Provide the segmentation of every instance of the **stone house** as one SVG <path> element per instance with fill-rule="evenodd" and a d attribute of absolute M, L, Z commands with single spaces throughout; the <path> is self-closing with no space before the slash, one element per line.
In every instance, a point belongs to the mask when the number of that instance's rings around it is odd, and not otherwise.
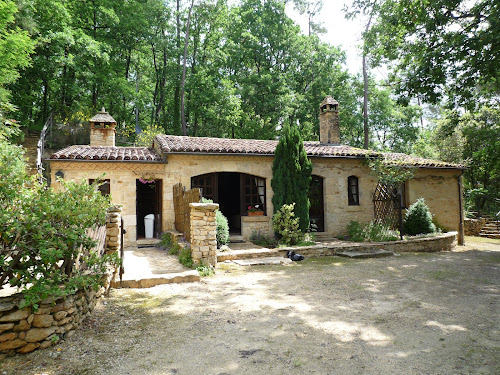
<path fill-rule="evenodd" d="M 144 216 L 154 213 L 155 217 L 155 235 L 174 228 L 173 185 L 180 183 L 187 188 L 200 187 L 204 196 L 218 202 L 221 210 L 228 218 L 231 232 L 248 238 L 254 230 L 264 234 L 272 234 L 271 219 L 273 214 L 271 180 L 274 151 L 278 141 L 271 140 L 230 139 L 160 135 L 156 136 L 151 147 L 115 147 L 115 121 L 104 109 L 90 120 L 91 134 L 90 145 L 74 145 L 54 153 L 49 159 L 53 189 L 60 189 L 56 176 L 67 180 L 94 179 L 104 176 L 106 183 L 101 190 L 111 194 L 113 203 L 123 205 L 123 216 L 126 233 L 124 239 L 125 245 L 131 245 L 145 235 Z M 340 144 L 338 102 L 327 96 L 320 106 L 320 141 L 304 141 L 305 149 L 313 165 L 312 180 L 309 196 L 311 201 L 310 218 L 317 224 L 319 237 L 334 237 L 344 234 L 351 219 L 366 223 L 374 219 L 376 213 L 375 206 L 380 186 L 364 162 L 367 155 L 379 155 L 389 160 L 414 168 L 414 177 L 400 188 L 404 206 L 408 206 L 423 196 L 439 224 L 446 229 L 459 232 L 459 243 L 463 230 L 461 180 L 463 166 L 393 153 L 381 154 Z M 249 216 L 248 207 L 258 205 L 262 210 L 262 216 Z"/>

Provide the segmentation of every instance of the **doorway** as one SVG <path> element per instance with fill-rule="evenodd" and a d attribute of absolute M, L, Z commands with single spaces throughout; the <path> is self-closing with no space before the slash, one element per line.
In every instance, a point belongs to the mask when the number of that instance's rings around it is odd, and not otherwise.
<path fill-rule="evenodd" d="M 149 180 L 136 179 L 136 207 L 137 223 L 136 227 L 137 235 L 137 239 L 145 238 L 145 232 L 144 217 L 150 214 L 154 214 L 154 225 L 153 236 L 158 239 L 162 231 L 162 180 Z"/>
<path fill-rule="evenodd" d="M 236 234 L 241 234 L 241 215 L 240 192 L 240 174 L 232 172 L 221 172 L 217 174 L 218 180 L 218 196 L 219 210 L 227 217 L 229 224 L 230 232 Z"/>

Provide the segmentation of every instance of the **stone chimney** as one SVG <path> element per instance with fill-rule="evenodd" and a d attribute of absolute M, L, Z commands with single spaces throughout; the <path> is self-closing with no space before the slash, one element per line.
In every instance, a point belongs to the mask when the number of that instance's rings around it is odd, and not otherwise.
<path fill-rule="evenodd" d="M 102 110 L 89 120 L 91 126 L 90 131 L 90 146 L 115 146 L 115 130 L 116 122 L 103 107 Z"/>
<path fill-rule="evenodd" d="M 320 112 L 319 116 L 320 126 L 320 144 L 340 144 L 339 112 L 338 109 L 339 103 L 331 96 L 327 96 L 320 105 Z"/>

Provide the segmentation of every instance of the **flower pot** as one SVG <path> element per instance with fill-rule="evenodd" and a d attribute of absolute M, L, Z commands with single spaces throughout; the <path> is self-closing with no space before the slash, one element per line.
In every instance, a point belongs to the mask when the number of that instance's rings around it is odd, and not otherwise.
<path fill-rule="evenodd" d="M 262 211 L 248 211 L 248 216 L 263 216 L 264 214 L 264 212 Z"/>

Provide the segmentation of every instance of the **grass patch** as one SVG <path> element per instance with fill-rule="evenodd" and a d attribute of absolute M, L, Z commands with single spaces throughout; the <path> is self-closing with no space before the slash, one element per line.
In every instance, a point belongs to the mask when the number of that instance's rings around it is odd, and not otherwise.
<path fill-rule="evenodd" d="M 433 279 L 443 281 L 449 279 L 454 278 L 460 275 L 458 272 L 452 271 L 438 270 L 440 271 L 434 271 L 428 272 L 429 277 Z"/>
<path fill-rule="evenodd" d="M 466 245 L 467 244 L 476 243 L 491 244 L 500 245 L 500 239 L 495 239 L 483 237 L 468 236 L 464 236 Z"/>

